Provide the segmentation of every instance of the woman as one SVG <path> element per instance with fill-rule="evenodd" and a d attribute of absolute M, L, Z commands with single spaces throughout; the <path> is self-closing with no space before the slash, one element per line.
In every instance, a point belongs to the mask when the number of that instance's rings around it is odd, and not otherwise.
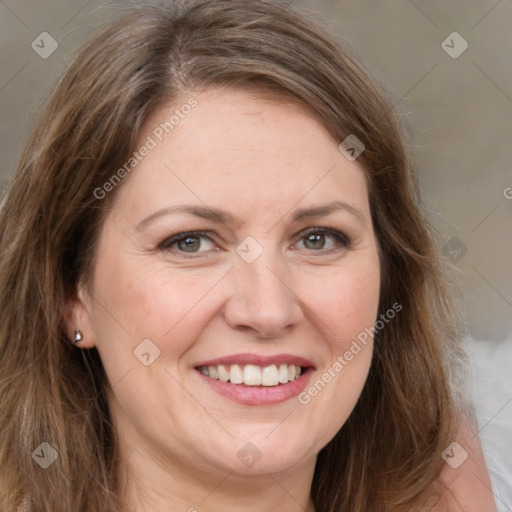
<path fill-rule="evenodd" d="M 2 210 L 1 333 L 1 510 L 66 511 L 304 510 L 308 512 L 446 510 L 495 510 L 487 472 L 456 371 L 462 359 L 452 310 L 443 285 L 437 252 L 419 208 L 419 196 L 401 131 L 388 101 L 352 53 L 299 12 L 272 2 L 219 0 L 134 8 L 83 47 L 50 99 L 20 161 Z"/>

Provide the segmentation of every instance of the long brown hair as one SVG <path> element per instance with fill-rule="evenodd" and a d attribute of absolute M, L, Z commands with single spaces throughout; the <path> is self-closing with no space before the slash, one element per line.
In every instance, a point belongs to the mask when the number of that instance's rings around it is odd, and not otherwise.
<path fill-rule="evenodd" d="M 26 497 L 32 511 L 120 512 L 116 433 L 106 399 L 107 381 L 97 351 L 74 348 L 64 327 L 66 306 L 75 296 L 79 279 L 86 279 L 93 265 L 98 231 L 122 184 L 99 200 L 94 191 L 102 187 L 133 153 L 145 122 L 160 105 L 189 93 L 210 87 L 245 89 L 271 97 L 285 97 L 306 106 L 340 143 L 352 133 L 367 147 L 358 159 L 366 174 L 372 218 L 381 250 L 382 278 L 379 314 L 400 303 L 402 312 L 377 333 L 370 374 L 357 405 L 344 426 L 318 456 L 311 490 L 317 512 L 414 511 L 438 474 L 442 464 L 441 452 L 450 444 L 459 417 L 453 370 L 461 360 L 455 317 L 442 281 L 438 252 L 421 207 L 417 181 L 403 131 L 393 107 L 379 83 L 346 42 L 331 35 L 320 22 L 280 2 L 252 0 L 198 0 L 177 4 L 145 5 L 134 8 L 110 24 L 82 48 L 49 99 L 21 158 L 0 215 L 0 438 L 0 510 L 14 511 Z M 31 455 L 45 441 L 59 454 L 57 460 L 44 470 Z"/>

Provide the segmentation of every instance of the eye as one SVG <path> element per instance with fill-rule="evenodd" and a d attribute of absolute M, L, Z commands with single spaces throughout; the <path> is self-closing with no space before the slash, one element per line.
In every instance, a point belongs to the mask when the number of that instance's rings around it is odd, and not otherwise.
<path fill-rule="evenodd" d="M 351 244 L 347 236 L 340 232 L 335 230 L 324 228 L 311 228 L 301 236 L 300 241 L 304 241 L 305 247 L 314 251 L 319 251 L 330 252 L 340 247 L 349 248 Z M 326 248 L 326 239 L 335 240 Z"/>
<path fill-rule="evenodd" d="M 173 246 L 177 247 L 178 252 L 193 253 L 206 252 L 197 250 L 202 246 L 200 239 L 205 239 L 213 243 L 211 239 L 202 231 L 194 231 L 192 232 L 182 233 L 169 237 L 159 244 L 158 248 L 161 250 L 173 250 Z"/>
<path fill-rule="evenodd" d="M 158 246 L 159 250 L 166 251 L 190 254 L 190 255 L 207 252 L 213 248 L 214 243 L 205 231 L 192 231 L 174 235 L 163 240 Z M 302 234 L 299 242 L 304 242 L 305 248 L 317 252 L 331 252 L 341 248 L 349 248 L 351 243 L 348 237 L 339 231 L 325 228 L 311 228 Z M 203 250 L 198 250 L 205 245 L 200 240 L 207 240 L 211 246 Z M 330 239 L 331 243 L 326 242 Z"/>

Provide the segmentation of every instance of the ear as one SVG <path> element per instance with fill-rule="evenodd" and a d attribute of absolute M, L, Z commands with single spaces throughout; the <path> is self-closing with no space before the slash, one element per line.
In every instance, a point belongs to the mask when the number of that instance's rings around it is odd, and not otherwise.
<path fill-rule="evenodd" d="M 92 299 L 85 285 L 79 280 L 74 296 L 65 304 L 64 321 L 64 327 L 66 335 L 71 344 L 73 344 L 74 338 L 74 331 L 78 329 L 82 334 L 82 340 L 76 344 L 76 348 L 92 348 L 96 346 L 96 342 L 92 322 Z"/>

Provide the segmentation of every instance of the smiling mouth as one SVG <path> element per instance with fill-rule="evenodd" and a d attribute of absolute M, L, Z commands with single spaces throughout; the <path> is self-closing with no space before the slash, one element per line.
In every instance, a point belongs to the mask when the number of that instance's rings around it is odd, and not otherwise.
<path fill-rule="evenodd" d="M 266 366 L 261 366 L 250 364 L 243 365 L 233 364 L 229 365 L 223 364 L 209 366 L 199 366 L 195 368 L 206 376 L 224 383 L 229 383 L 242 386 L 254 386 L 274 387 L 286 384 L 299 378 L 308 368 L 292 364 L 273 364 Z"/>

